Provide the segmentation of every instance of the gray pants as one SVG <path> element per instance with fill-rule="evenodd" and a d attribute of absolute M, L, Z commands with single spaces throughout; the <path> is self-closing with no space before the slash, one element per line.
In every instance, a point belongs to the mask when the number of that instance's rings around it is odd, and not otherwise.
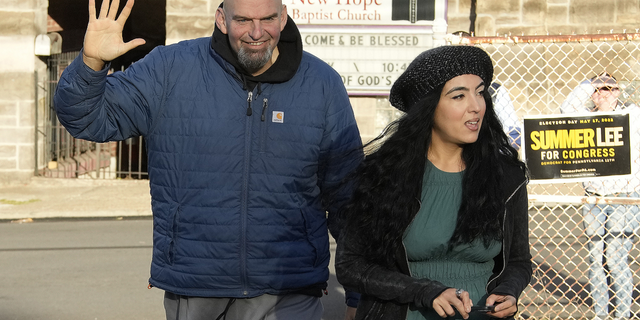
<path fill-rule="evenodd" d="M 243 299 L 189 297 L 178 295 L 165 291 L 164 303 L 167 320 L 252 320 L 321 320 L 323 308 L 320 298 L 301 294 L 291 294 L 278 296 L 272 295 L 264 295 L 253 298 Z"/>

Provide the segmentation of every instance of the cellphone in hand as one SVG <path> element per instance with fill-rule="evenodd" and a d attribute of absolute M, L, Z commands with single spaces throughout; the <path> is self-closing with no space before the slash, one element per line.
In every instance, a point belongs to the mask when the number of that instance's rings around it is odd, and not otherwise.
<path fill-rule="evenodd" d="M 471 308 L 471 312 L 478 312 L 482 313 L 493 312 L 495 308 L 495 306 L 491 305 L 493 306 L 472 306 Z"/>

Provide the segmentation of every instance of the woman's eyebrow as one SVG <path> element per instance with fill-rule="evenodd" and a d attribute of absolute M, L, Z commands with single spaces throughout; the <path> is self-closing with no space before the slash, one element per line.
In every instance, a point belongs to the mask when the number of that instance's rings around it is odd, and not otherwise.
<path fill-rule="evenodd" d="M 457 87 L 455 87 L 449 90 L 445 95 L 448 95 L 453 92 L 458 91 L 470 91 L 467 87 L 461 86 Z"/>
<path fill-rule="evenodd" d="M 447 95 L 453 92 L 458 91 L 470 91 L 467 87 L 461 86 L 457 87 L 455 87 L 449 90 L 445 95 Z M 484 82 L 481 82 L 476 88 L 476 90 L 485 85 Z"/>

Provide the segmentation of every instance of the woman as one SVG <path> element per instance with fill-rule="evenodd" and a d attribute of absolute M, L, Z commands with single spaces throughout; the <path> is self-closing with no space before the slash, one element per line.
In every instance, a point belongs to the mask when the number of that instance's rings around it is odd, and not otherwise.
<path fill-rule="evenodd" d="M 351 202 L 344 208 L 347 224 L 341 235 L 336 256 L 337 279 L 347 288 L 362 293 L 355 319 L 437 319 L 453 316 L 466 319 L 512 318 L 517 310 L 517 299 L 529 282 L 532 272 L 528 238 L 527 169 L 510 145 L 497 117 L 486 89 L 493 77 L 493 66 L 490 58 L 482 49 L 466 46 L 445 46 L 426 51 L 417 57 L 393 85 L 390 95 L 391 104 L 407 114 L 388 127 L 382 135 L 368 145 L 367 156 L 355 174 L 356 186 Z M 493 312 L 471 311 L 473 306 L 494 306 Z"/>

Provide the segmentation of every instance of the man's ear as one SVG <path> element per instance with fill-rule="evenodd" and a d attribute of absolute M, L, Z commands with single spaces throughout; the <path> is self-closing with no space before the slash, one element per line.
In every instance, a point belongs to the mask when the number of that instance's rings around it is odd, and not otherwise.
<path fill-rule="evenodd" d="M 281 31 L 285 28 L 287 21 L 287 10 L 286 5 L 282 5 L 282 10 L 280 19 L 281 21 Z"/>
<path fill-rule="evenodd" d="M 218 9 L 217 7 L 215 19 L 216 26 L 223 34 L 227 34 L 227 28 L 224 10 L 222 10 L 224 9 L 219 7 Z"/>

